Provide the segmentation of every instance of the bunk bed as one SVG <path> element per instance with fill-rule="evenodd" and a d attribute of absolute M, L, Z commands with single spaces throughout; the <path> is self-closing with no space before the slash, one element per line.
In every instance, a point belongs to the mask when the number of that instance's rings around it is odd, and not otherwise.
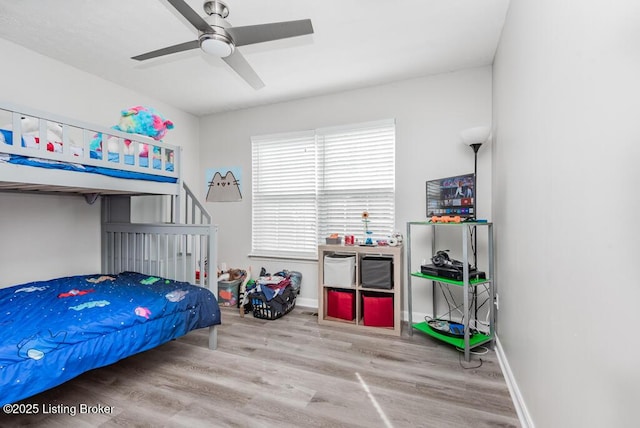
<path fill-rule="evenodd" d="M 0 289 L 0 400 L 2 405 L 18 401 L 60 384 L 86 371 L 109 364 L 167 342 L 198 328 L 209 328 L 209 348 L 216 349 L 220 311 L 217 301 L 217 281 L 211 281 L 210 266 L 216 266 L 216 227 L 204 207 L 181 179 L 180 147 L 28 108 L 0 102 L 0 190 L 45 194 L 72 193 L 84 197 L 88 203 L 101 202 L 101 271 L 93 275 L 80 275 L 16 285 Z M 140 195 L 160 195 L 167 206 L 169 220 L 161 223 L 135 223 L 131 221 L 131 198 Z"/>

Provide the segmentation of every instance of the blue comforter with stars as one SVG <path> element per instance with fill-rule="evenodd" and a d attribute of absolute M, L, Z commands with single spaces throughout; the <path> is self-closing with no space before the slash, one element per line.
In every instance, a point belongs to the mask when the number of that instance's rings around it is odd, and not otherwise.
<path fill-rule="evenodd" d="M 152 348 L 184 335 L 192 330 L 220 324 L 220 311 L 215 296 L 207 289 L 184 282 L 179 282 L 132 272 L 127 272 L 117 275 L 83 275 L 29 283 L 0 289 L 0 404 L 13 403 L 58 385 L 86 371 L 111 364 L 121 359 Z"/>

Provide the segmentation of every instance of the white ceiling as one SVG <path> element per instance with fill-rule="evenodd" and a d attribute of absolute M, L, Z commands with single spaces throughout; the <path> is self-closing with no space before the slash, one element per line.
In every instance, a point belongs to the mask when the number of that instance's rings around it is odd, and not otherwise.
<path fill-rule="evenodd" d="M 227 19 L 233 27 L 310 18 L 315 34 L 238 48 L 267 86 L 255 91 L 239 77 L 219 58 L 209 57 L 198 49 L 143 62 L 133 61 L 130 57 L 168 46 L 197 39 L 197 31 L 165 0 L 0 0 L 0 37 L 121 85 L 154 97 L 183 110 L 199 116 L 212 113 L 363 87 L 432 74 L 491 64 L 510 0 L 226 0 L 230 13 Z M 185 0 L 203 18 L 202 0 Z"/>

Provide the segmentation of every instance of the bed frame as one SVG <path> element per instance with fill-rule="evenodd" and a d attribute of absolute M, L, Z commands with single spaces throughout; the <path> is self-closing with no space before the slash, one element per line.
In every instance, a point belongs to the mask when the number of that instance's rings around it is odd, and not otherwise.
<path fill-rule="evenodd" d="M 181 147 L 108 128 L 89 124 L 54 114 L 12 104 L 0 102 L 0 127 L 9 119 L 12 128 L 13 144 L 0 143 L 0 153 L 23 156 L 58 162 L 65 162 L 154 175 L 170 179 L 175 182 L 164 182 L 119 178 L 91 173 L 34 167 L 0 162 L 0 191 L 15 191 L 41 194 L 72 193 L 84 197 L 89 204 L 100 200 L 102 204 L 102 235 L 101 274 L 114 274 L 129 270 L 197 284 L 209 289 L 217 296 L 217 280 L 211 281 L 210 267 L 217 267 L 217 230 L 210 215 L 182 179 L 181 168 Z M 140 195 L 159 195 L 167 209 L 169 222 L 156 224 L 146 223 L 132 223 L 131 218 L 131 198 Z M 39 144 L 37 149 L 22 146 L 21 120 L 24 116 L 40 120 L 38 134 L 41 142 L 47 142 L 47 128 L 50 123 L 62 126 L 62 153 L 47 151 L 46 144 Z M 90 143 L 98 133 L 117 142 L 119 158 L 115 163 L 106 155 L 99 159 L 90 157 Z M 132 165 L 124 162 L 126 150 L 125 140 L 130 140 L 134 151 Z M 149 146 L 148 166 L 142 166 L 140 154 L 143 143 Z M 217 328 L 210 327 L 209 348 L 217 348 Z M 152 160 L 153 148 L 159 155 L 161 169 L 154 169 Z M 72 142 L 81 148 L 81 156 L 74 155 L 71 150 Z M 170 158 L 173 162 L 173 171 L 166 169 Z"/>

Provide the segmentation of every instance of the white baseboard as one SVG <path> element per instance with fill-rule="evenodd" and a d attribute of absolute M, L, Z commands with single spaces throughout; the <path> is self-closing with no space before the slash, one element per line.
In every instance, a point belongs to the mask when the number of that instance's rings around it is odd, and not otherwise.
<path fill-rule="evenodd" d="M 535 428 L 535 427 L 519 389 L 516 381 L 498 337 L 496 335 L 496 354 L 506 382 L 520 422 L 523 428 Z"/>
<path fill-rule="evenodd" d="M 299 296 L 296 299 L 296 306 L 304 307 L 309 308 L 315 308 L 317 311 L 318 305 L 318 301 L 317 299 L 307 298 L 303 298 Z"/>
<path fill-rule="evenodd" d="M 412 311 L 412 323 L 414 324 L 419 323 L 425 321 L 425 317 L 429 317 L 430 320 L 431 316 L 431 313 L 427 313 Z M 404 311 L 403 311 L 401 316 L 403 321 L 408 321 L 408 311 L 406 310 Z M 455 320 L 455 316 L 454 319 L 452 320 Z"/>

